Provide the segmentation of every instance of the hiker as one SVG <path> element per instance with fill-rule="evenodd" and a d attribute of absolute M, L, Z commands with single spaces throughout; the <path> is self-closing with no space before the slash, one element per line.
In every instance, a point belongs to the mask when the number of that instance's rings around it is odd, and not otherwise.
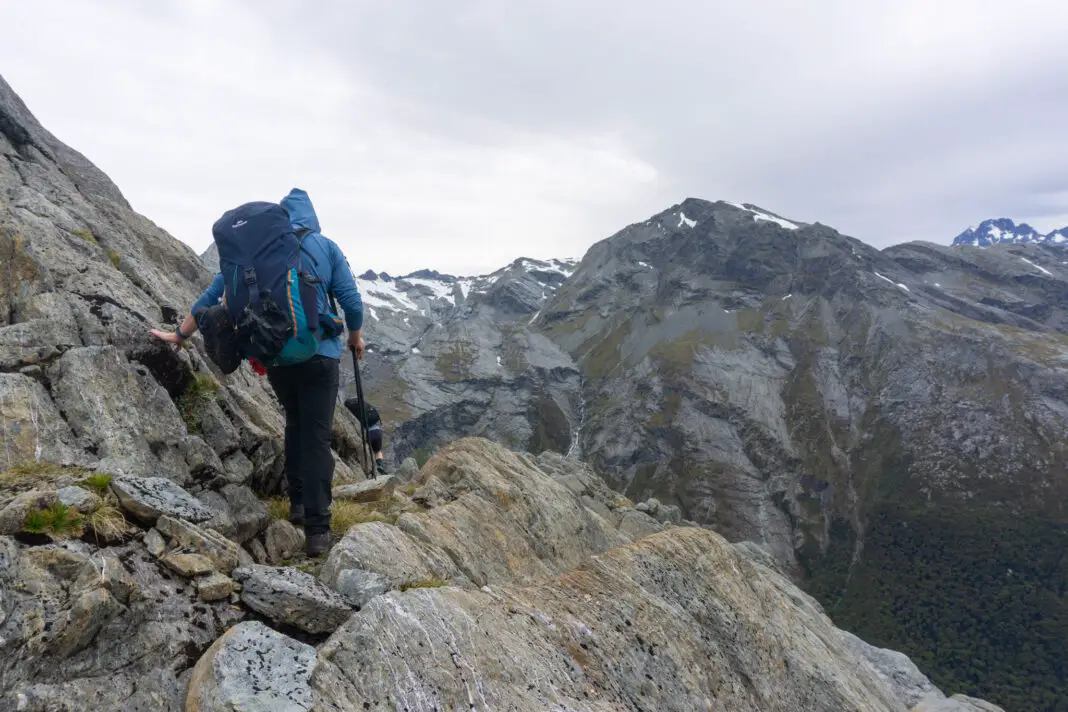
<path fill-rule="evenodd" d="M 295 187 L 279 204 L 250 203 L 228 212 L 213 227 L 213 235 L 220 250 L 220 271 L 175 332 L 151 331 L 158 338 L 180 345 L 199 328 L 204 332 L 206 351 L 226 374 L 236 369 L 244 357 L 255 358 L 266 367 L 268 379 L 285 412 L 285 472 L 289 490 L 291 523 L 304 526 L 308 556 L 320 556 L 330 548 L 330 511 L 334 465 L 331 449 L 333 417 L 339 386 L 339 360 L 343 349 L 340 338 L 343 331 L 341 318 L 330 311 L 336 298 L 344 312 L 344 325 L 349 329 L 348 344 L 361 360 L 366 346 L 361 334 L 363 303 L 345 256 L 334 242 L 323 235 L 308 193 Z M 249 236 L 256 240 L 256 250 L 243 251 Z M 243 258 L 256 263 L 255 270 L 239 262 Z M 233 279 L 229 280 L 229 266 L 233 265 Z"/>
<path fill-rule="evenodd" d="M 383 445 L 383 435 L 380 416 L 376 408 L 372 405 L 365 402 L 361 411 L 359 398 L 347 398 L 344 403 L 347 408 L 367 430 L 367 436 L 373 451 L 375 459 L 375 469 L 376 475 L 386 475 L 387 471 L 384 460 Z M 366 423 L 363 416 L 364 410 L 366 414 Z"/>

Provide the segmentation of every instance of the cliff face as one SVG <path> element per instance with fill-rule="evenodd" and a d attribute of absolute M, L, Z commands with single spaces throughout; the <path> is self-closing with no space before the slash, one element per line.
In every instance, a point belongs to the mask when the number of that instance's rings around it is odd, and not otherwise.
<path fill-rule="evenodd" d="M 1068 273 L 1053 248 L 1017 247 L 996 251 L 911 244 L 880 252 L 822 226 L 800 226 L 763 212 L 723 203 L 689 201 L 596 245 L 542 313 L 536 325 L 577 360 L 587 381 L 583 447 L 619 488 L 679 503 L 688 517 L 711 523 L 731 536 L 765 541 L 785 563 L 807 546 L 825 549 L 835 519 L 860 534 L 871 506 L 885 499 L 946 506 L 978 501 L 996 503 L 1010 511 L 1064 516 L 1065 454 L 1061 438 L 1066 416 L 1064 310 Z"/>

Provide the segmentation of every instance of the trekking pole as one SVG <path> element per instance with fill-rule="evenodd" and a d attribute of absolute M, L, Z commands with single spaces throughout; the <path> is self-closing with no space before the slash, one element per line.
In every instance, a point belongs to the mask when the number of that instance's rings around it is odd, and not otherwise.
<path fill-rule="evenodd" d="M 377 479 L 377 473 L 374 453 L 370 443 L 366 408 L 359 366 L 355 347 L 350 347 L 353 363 L 355 384 L 356 384 L 358 406 L 360 410 L 361 442 L 361 452 L 363 456 L 362 466 L 365 476 Z"/>

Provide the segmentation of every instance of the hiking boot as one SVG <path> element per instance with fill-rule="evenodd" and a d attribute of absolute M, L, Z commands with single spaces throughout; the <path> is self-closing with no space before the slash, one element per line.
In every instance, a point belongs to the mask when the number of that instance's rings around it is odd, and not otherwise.
<path fill-rule="evenodd" d="M 289 512 L 289 522 L 297 526 L 301 526 L 304 522 L 304 506 L 300 504 L 291 504 Z"/>
<path fill-rule="evenodd" d="M 327 553 L 330 549 L 332 544 L 331 537 L 331 533 L 329 531 L 306 535 L 305 551 L 308 557 L 317 557 Z"/>
<path fill-rule="evenodd" d="M 376 477 L 383 474 L 383 476 L 388 474 L 386 466 L 383 460 L 380 459 L 376 461 Z"/>

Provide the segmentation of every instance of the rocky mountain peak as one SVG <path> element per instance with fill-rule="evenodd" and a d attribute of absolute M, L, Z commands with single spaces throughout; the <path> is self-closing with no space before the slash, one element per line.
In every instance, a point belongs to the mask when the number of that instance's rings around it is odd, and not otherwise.
<path fill-rule="evenodd" d="M 1017 224 L 1010 218 L 996 218 L 982 221 L 979 225 L 970 227 L 955 238 L 952 243 L 955 246 L 966 246 L 987 247 L 1000 244 L 1027 244 L 1038 243 L 1060 245 L 1068 241 L 1068 227 L 1054 230 L 1047 234 L 1042 234 L 1026 223 Z"/>

